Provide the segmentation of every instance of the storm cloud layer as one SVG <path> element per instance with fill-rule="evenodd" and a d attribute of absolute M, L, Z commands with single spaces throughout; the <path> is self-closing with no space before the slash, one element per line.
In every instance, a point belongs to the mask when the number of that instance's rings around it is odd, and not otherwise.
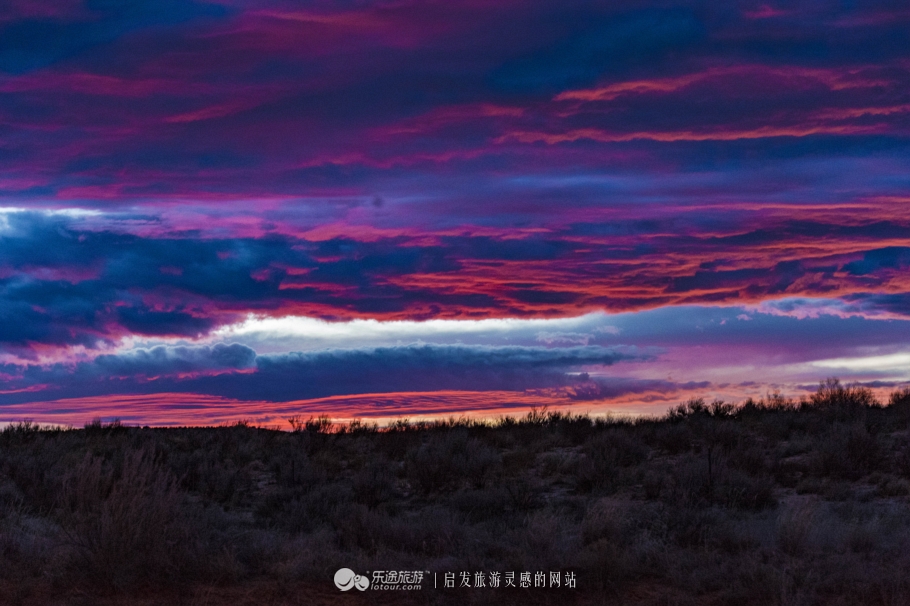
<path fill-rule="evenodd" d="M 910 315 L 910 12 L 892 2 L 771 4 L 752 2 L 414 2 L 407 0 L 290 4 L 279 0 L 109 3 L 75 0 L 44 6 L 17 0 L 0 6 L 0 401 L 17 405 L 73 397 L 176 393 L 278 401 L 384 392 L 501 391 L 608 400 L 623 394 L 683 394 L 688 389 L 799 389 L 817 372 L 895 384 L 910 378 L 891 365 L 874 376 L 863 363 L 829 361 L 904 355 L 900 339 Z"/>
<path fill-rule="evenodd" d="M 188 234 L 150 235 L 118 230 L 116 225 L 89 226 L 71 218 L 24 211 L 6 213 L 0 236 L 0 346 L 24 351 L 32 347 L 77 344 L 92 347 L 129 335 L 201 337 L 252 312 L 274 315 L 300 315 L 339 320 L 355 318 L 402 319 L 566 316 L 600 309 L 617 312 L 693 303 L 754 303 L 786 297 L 839 297 L 845 311 L 868 316 L 907 317 L 906 276 L 910 261 L 907 228 L 897 221 L 879 221 L 848 227 L 820 221 L 806 221 L 730 234 L 664 233 L 661 225 L 611 225 L 623 235 L 605 236 L 578 233 L 599 227 L 590 223 L 524 236 L 410 234 L 364 241 L 341 237 L 315 241 L 290 235 L 226 238 Z"/>
<path fill-rule="evenodd" d="M 251 348 L 237 344 L 211 346 L 138 349 L 115 355 L 107 354 L 70 366 L 63 364 L 0 367 L 11 387 L 43 384 L 45 396 L 53 398 L 64 384 L 65 396 L 74 396 L 185 391 L 253 400 L 285 401 L 347 394 L 447 390 L 494 391 L 562 387 L 587 381 L 588 375 L 567 374 L 568 370 L 584 367 L 603 367 L 625 360 L 647 359 L 648 355 L 627 348 L 577 347 L 556 349 L 520 346 L 505 347 L 420 345 L 352 350 L 329 350 L 258 356 Z M 14 389 L 0 396 L 0 401 L 7 403 L 26 401 L 31 397 Z"/>

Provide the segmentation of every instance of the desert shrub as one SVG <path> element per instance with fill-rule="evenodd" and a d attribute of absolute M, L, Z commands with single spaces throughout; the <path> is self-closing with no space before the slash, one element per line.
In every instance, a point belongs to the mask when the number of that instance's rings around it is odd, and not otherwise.
<path fill-rule="evenodd" d="M 805 432 L 807 428 L 806 415 L 799 413 L 800 404 L 777 393 L 773 393 L 757 401 L 751 398 L 738 408 L 734 416 L 752 431 L 756 431 L 769 440 L 775 441 L 788 440 L 795 433 Z"/>
<path fill-rule="evenodd" d="M 764 416 L 770 413 L 794 411 L 798 409 L 798 403 L 791 398 L 786 397 L 778 392 L 773 392 L 768 394 L 763 398 L 756 400 L 750 397 L 740 406 L 734 411 L 735 417 L 744 418 Z"/>
<path fill-rule="evenodd" d="M 676 503 L 687 506 L 701 506 L 707 504 L 712 490 L 712 483 L 713 479 L 709 473 L 707 458 L 701 455 L 687 454 L 680 457 L 673 468 L 668 484 L 661 494 L 667 504 Z"/>
<path fill-rule="evenodd" d="M 97 418 L 84 425 L 84 431 L 86 436 L 92 437 L 108 435 L 108 436 L 120 433 L 124 433 L 128 431 L 127 427 L 123 425 L 120 419 L 115 419 L 106 425 L 101 419 Z"/>
<path fill-rule="evenodd" d="M 32 514 L 45 516 L 52 511 L 58 499 L 60 475 L 62 471 L 80 461 L 82 455 L 73 439 L 78 432 L 49 431 L 36 435 L 28 428 L 17 428 L 0 435 L 0 480 L 8 479 L 17 492 L 21 494 L 22 505 Z"/>
<path fill-rule="evenodd" d="M 588 544 L 603 539 L 618 543 L 624 541 L 628 532 L 631 514 L 629 504 L 612 498 L 600 498 L 589 505 L 580 524 L 583 543 Z"/>
<path fill-rule="evenodd" d="M 469 441 L 467 445 L 465 465 L 463 472 L 469 479 L 471 484 L 476 488 L 483 487 L 501 465 L 501 455 L 493 448 L 484 443 L 479 440 L 474 439 Z"/>
<path fill-rule="evenodd" d="M 633 564 L 626 546 L 614 542 L 607 539 L 600 539 L 584 547 L 576 558 L 586 583 L 591 587 L 616 593 L 625 587 L 634 577 L 634 571 Z"/>
<path fill-rule="evenodd" d="M 702 418 L 706 417 L 715 418 L 723 418 L 733 416 L 736 412 L 736 408 L 734 404 L 718 400 L 714 400 L 709 404 L 705 402 L 704 398 L 691 398 L 690 400 L 675 407 L 670 409 L 665 418 L 670 421 L 681 421 L 696 418 Z"/>
<path fill-rule="evenodd" d="M 395 491 L 394 478 L 389 460 L 377 459 L 369 462 L 354 474 L 351 483 L 354 497 L 357 501 L 366 505 L 372 509 L 383 503 L 389 501 L 394 495 Z"/>
<path fill-rule="evenodd" d="M 895 477 L 891 475 L 883 475 L 878 481 L 876 495 L 883 497 L 906 496 L 910 495 L 910 484 L 904 479 Z"/>
<path fill-rule="evenodd" d="M 894 445 L 892 458 L 894 471 L 904 477 L 910 477 L 910 440 L 905 438 L 900 440 Z"/>
<path fill-rule="evenodd" d="M 367 570 L 366 558 L 360 555 L 342 551 L 337 544 L 334 531 L 327 528 L 321 528 L 307 534 L 299 534 L 281 541 L 276 547 L 277 551 L 272 554 L 274 564 L 270 572 L 280 579 L 290 581 L 303 580 L 313 582 L 324 582 L 326 578 L 331 578 L 340 565 L 352 566 L 358 570 Z"/>
<path fill-rule="evenodd" d="M 585 444 L 585 451 L 594 458 L 606 458 L 614 460 L 619 466 L 630 466 L 639 464 L 646 460 L 649 454 L 649 449 L 642 441 L 629 431 L 623 430 L 608 430 L 595 436 Z"/>
<path fill-rule="evenodd" d="M 769 459 L 763 447 L 753 444 L 737 449 L 733 450 L 728 454 L 728 458 L 730 465 L 747 473 L 753 475 L 758 475 L 766 473 L 769 469 L 770 465 Z"/>
<path fill-rule="evenodd" d="M 403 551 L 434 556 L 443 556 L 457 553 L 462 542 L 470 542 L 472 538 L 457 514 L 447 508 L 439 506 L 431 506 L 409 516 L 393 518 L 394 522 L 390 533 L 385 540 L 388 545 Z"/>
<path fill-rule="evenodd" d="M 431 434 L 432 439 L 427 440 L 408 453 L 406 461 L 406 474 L 413 486 L 427 494 L 454 488 L 467 481 L 476 487 L 482 487 L 490 477 L 495 468 L 500 464 L 501 458 L 498 452 L 486 444 L 470 437 L 467 431 L 458 429 L 441 434 Z"/>
<path fill-rule="evenodd" d="M 537 456 L 537 466 L 542 477 L 558 479 L 563 478 L 572 471 L 577 464 L 579 456 L 574 452 L 561 450 L 555 451 L 545 452 Z"/>
<path fill-rule="evenodd" d="M 839 424 L 831 427 L 817 442 L 814 454 L 815 473 L 822 476 L 849 479 L 857 479 L 877 467 L 886 464 L 878 437 L 869 431 L 863 422 L 856 422 L 849 424 Z"/>
<path fill-rule="evenodd" d="M 554 413 L 548 410 L 549 409 L 545 406 L 541 408 L 533 407 L 520 421 L 521 424 L 528 426 L 543 426 L 551 423 L 554 419 L 558 420 L 561 415 L 557 412 Z"/>
<path fill-rule="evenodd" d="M 881 407 L 879 403 L 870 389 L 856 384 L 844 386 L 835 378 L 830 378 L 821 383 L 817 391 L 809 397 L 809 405 L 817 410 L 837 419 L 842 420 L 856 419 L 864 414 L 868 409 Z"/>
<path fill-rule="evenodd" d="M 642 485 L 646 499 L 652 500 L 661 498 L 664 494 L 664 492 L 671 483 L 671 478 L 669 473 L 662 469 L 660 470 L 650 470 L 646 471 L 642 479 Z"/>
<path fill-rule="evenodd" d="M 594 429 L 594 424 L 589 417 L 582 415 L 565 415 L 557 424 L 557 429 L 560 434 L 566 438 L 569 443 L 574 445 L 582 443 L 585 439 L 589 437 Z"/>
<path fill-rule="evenodd" d="M 43 428 L 38 424 L 28 420 L 12 423 L 0 430 L 0 442 L 5 444 L 14 443 L 27 443 L 32 441 L 37 438 L 42 437 L 52 432 L 57 432 L 63 430 L 51 428 Z"/>
<path fill-rule="evenodd" d="M 10 483 L 6 482 L 0 484 L 0 586 L 5 578 L 15 584 L 25 585 L 24 579 L 37 580 L 57 573 L 52 568 L 57 540 L 54 526 L 42 518 L 28 515 L 25 497 Z"/>
<path fill-rule="evenodd" d="M 669 477 L 662 478 L 658 493 L 667 504 L 678 503 L 690 507 L 702 507 L 710 505 L 718 505 L 728 508 L 748 510 L 759 510 L 775 506 L 774 481 L 769 475 L 751 476 L 730 466 L 726 458 L 717 456 L 709 467 L 707 453 L 686 455 L 679 460 Z"/>
<path fill-rule="evenodd" d="M 653 429 L 653 445 L 669 454 L 674 455 L 689 451 L 692 447 L 694 438 L 693 430 L 688 424 L 676 423 L 671 423 L 667 424 L 661 424 Z"/>
<path fill-rule="evenodd" d="M 256 511 L 257 517 L 264 520 L 291 533 L 310 532 L 319 527 L 329 524 L 335 519 L 339 505 L 353 500 L 352 487 L 348 483 L 336 482 L 325 482 L 309 486 L 299 491 L 279 491 L 265 496 Z"/>
<path fill-rule="evenodd" d="M 293 433 L 308 432 L 322 434 L 329 433 L 333 430 L 334 425 L 330 417 L 324 414 L 317 416 L 312 416 L 304 420 L 301 416 L 296 415 L 289 418 L 287 422 L 291 425 Z"/>
<path fill-rule="evenodd" d="M 704 398 L 691 398 L 691 399 L 672 408 L 667 412 L 666 419 L 672 421 L 681 421 L 693 416 L 709 414 L 708 407 Z"/>
<path fill-rule="evenodd" d="M 376 433 L 379 429 L 378 424 L 374 422 L 367 422 L 360 419 L 355 419 L 346 424 L 339 425 L 337 429 L 338 433 L 343 434 L 348 434 L 360 436 Z"/>
<path fill-rule="evenodd" d="M 683 548 L 702 547 L 706 544 L 710 530 L 718 523 L 718 517 L 722 513 L 713 509 L 682 503 L 668 504 L 662 509 L 661 519 L 664 524 L 667 538 L 676 545 Z"/>
<path fill-rule="evenodd" d="M 775 486 L 773 480 L 768 476 L 752 476 L 733 469 L 722 469 L 711 496 L 713 501 L 726 507 L 747 510 L 760 510 L 773 507 L 776 503 L 774 492 Z"/>
<path fill-rule="evenodd" d="M 524 511 L 535 507 L 539 501 L 540 493 L 542 488 L 539 481 L 530 473 L 523 473 L 523 474 L 511 476 L 503 480 L 502 484 L 509 498 L 509 504 L 512 509 L 518 511 Z"/>
<path fill-rule="evenodd" d="M 593 491 L 605 491 L 609 492 L 615 489 L 615 485 L 620 472 L 619 467 L 614 460 L 606 457 L 594 460 L 590 457 L 583 457 L 576 462 L 574 471 L 575 487 L 579 493 L 589 493 Z"/>
<path fill-rule="evenodd" d="M 512 497 L 506 485 L 493 485 L 480 489 L 468 489 L 455 492 L 445 502 L 454 510 L 460 513 L 470 520 L 475 521 L 488 521 L 500 518 L 512 509 L 514 505 Z"/>
<path fill-rule="evenodd" d="M 371 510 L 360 504 L 351 503 L 338 506 L 333 522 L 333 527 L 340 546 L 345 549 L 361 550 L 374 554 L 390 549 L 407 553 L 439 556 L 458 552 L 458 543 L 467 538 L 464 526 L 460 524 L 457 515 L 448 509 L 436 506 L 425 508 L 415 515 L 405 517 L 395 516 L 376 510 Z"/>
<path fill-rule="evenodd" d="M 888 407 L 890 415 L 895 420 L 897 425 L 905 427 L 910 421 L 910 387 L 904 387 L 895 391 L 890 394 Z"/>
<path fill-rule="evenodd" d="M 278 485 L 287 488 L 294 488 L 323 482 L 328 478 L 325 470 L 313 462 L 303 449 L 292 449 L 288 452 L 284 452 L 279 456 L 274 457 L 270 462 L 270 469 L 274 475 Z"/>
<path fill-rule="evenodd" d="M 199 450 L 176 457 L 172 457 L 172 461 L 180 466 L 183 471 L 180 477 L 180 484 L 185 490 L 198 492 L 221 503 L 229 502 L 233 495 L 235 489 L 234 482 L 236 470 L 223 461 L 211 457 L 204 449 L 200 448 Z"/>
<path fill-rule="evenodd" d="M 136 586 L 165 582 L 172 583 L 188 579 L 195 563 L 197 542 L 189 518 L 184 514 L 183 497 L 173 476 L 153 461 L 145 451 L 125 452 L 119 461 L 112 462 L 87 454 L 81 463 L 71 470 L 63 479 L 58 508 L 58 520 L 73 551 L 74 573 L 93 586 L 120 590 Z"/>
<path fill-rule="evenodd" d="M 615 488 L 621 468 L 639 464 L 647 458 L 649 450 L 643 442 L 634 438 L 629 432 L 618 429 L 609 429 L 598 432 L 583 444 L 583 457 L 576 461 L 575 477 L 576 487 L 580 492 L 589 492 L 593 490 L 611 490 Z"/>
<path fill-rule="evenodd" d="M 574 531 L 576 522 L 561 512 L 547 508 L 527 514 L 525 527 L 519 542 L 520 549 L 525 555 L 525 565 L 531 567 L 544 570 L 551 569 L 558 569 L 566 564 L 575 556 L 580 545 L 577 535 Z"/>
<path fill-rule="evenodd" d="M 697 429 L 700 445 L 719 448 L 726 453 L 742 451 L 747 444 L 753 447 L 754 441 L 742 423 L 735 422 L 726 417 L 721 417 L 701 424 Z"/>
<path fill-rule="evenodd" d="M 818 515 L 818 504 L 814 499 L 803 499 L 790 502 L 779 511 L 776 523 L 776 537 L 777 547 L 786 554 L 793 556 L 799 556 L 805 553 L 810 546 Z"/>

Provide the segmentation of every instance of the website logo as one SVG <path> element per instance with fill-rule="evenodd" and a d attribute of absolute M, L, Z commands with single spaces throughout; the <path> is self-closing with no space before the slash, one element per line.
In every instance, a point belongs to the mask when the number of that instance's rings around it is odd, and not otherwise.
<path fill-rule="evenodd" d="M 347 591 L 354 587 L 361 591 L 368 589 L 371 581 L 365 576 L 359 575 L 350 569 L 346 568 L 341 568 L 334 574 L 334 581 L 337 587 L 343 591 Z"/>

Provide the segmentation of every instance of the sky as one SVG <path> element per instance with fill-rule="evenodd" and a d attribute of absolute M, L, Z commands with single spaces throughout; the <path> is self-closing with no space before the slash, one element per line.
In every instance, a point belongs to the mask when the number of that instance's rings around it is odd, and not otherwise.
<path fill-rule="evenodd" d="M 910 382 L 910 18 L 904 2 L 657 2 L 357 0 L 58 1 L 1 0 L 0 5 L 0 419 L 79 425 L 95 418 L 151 425 L 205 425 L 247 420 L 279 426 L 290 416 L 324 414 L 340 419 L 514 414 L 541 406 L 597 414 L 657 414 L 693 396 L 740 401 L 777 391 L 798 398 L 832 375 L 886 392 Z"/>

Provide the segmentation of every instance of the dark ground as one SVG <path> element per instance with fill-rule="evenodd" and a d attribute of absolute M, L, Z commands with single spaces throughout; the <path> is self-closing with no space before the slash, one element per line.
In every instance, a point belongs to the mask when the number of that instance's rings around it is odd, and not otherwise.
<path fill-rule="evenodd" d="M 240 425 L 214 428 L 152 429 L 93 424 L 79 430 L 48 430 L 21 423 L 0 432 L 0 604 L 196 605 L 323 604 L 465 604 L 792 605 L 910 605 L 910 391 L 895 392 L 887 406 L 876 402 L 869 390 L 827 381 L 812 398 L 797 403 L 776 396 L 740 405 L 692 400 L 659 420 L 598 420 L 543 411 L 486 425 L 465 421 L 397 425 L 383 431 L 361 423 L 337 428 L 320 419 L 292 420 L 292 433 Z M 433 589 L 432 574 L 464 571 L 573 571 L 578 589 Z M 356 570 L 424 570 L 430 573 L 421 591 L 338 591 L 331 579 L 341 566 Z"/>

